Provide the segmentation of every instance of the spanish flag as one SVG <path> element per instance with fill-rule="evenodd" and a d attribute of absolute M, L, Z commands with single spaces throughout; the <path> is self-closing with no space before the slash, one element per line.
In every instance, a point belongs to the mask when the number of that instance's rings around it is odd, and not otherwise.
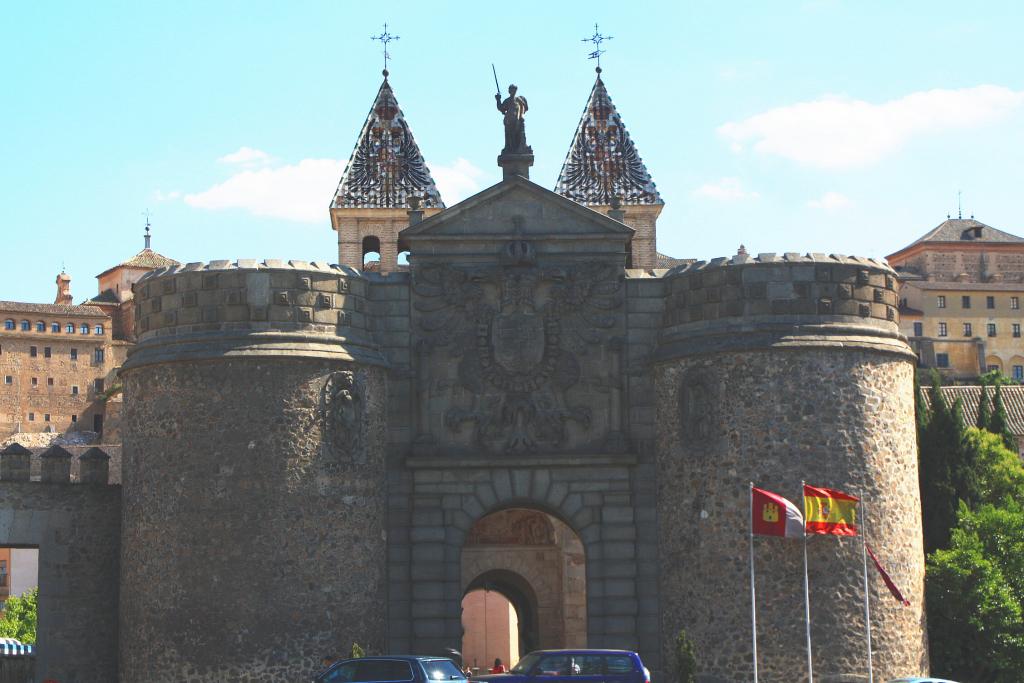
<path fill-rule="evenodd" d="M 836 490 L 805 485 L 804 492 L 805 527 L 808 534 L 821 534 L 851 536 L 858 536 L 857 517 L 857 506 L 860 499 Z"/>

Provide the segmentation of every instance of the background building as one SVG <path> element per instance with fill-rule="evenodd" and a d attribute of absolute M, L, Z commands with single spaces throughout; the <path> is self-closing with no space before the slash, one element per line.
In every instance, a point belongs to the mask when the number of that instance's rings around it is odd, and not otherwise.
<path fill-rule="evenodd" d="M 1024 300 L 1024 239 L 972 219 L 948 219 L 918 240 L 887 257 L 900 276 L 901 331 L 910 339 L 923 367 L 935 367 L 951 377 L 962 379 L 972 378 L 988 370 L 998 370 L 1018 380 L 1024 380 L 1024 342 L 1021 331 L 1024 324 L 1020 301 Z"/>

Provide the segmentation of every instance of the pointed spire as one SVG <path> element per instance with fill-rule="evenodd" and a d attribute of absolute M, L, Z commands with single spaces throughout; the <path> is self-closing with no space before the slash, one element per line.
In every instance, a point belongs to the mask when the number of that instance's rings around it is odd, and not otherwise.
<path fill-rule="evenodd" d="M 435 183 L 394 95 L 385 69 L 383 81 L 367 117 L 333 199 L 331 208 L 406 208 L 410 196 L 419 195 L 423 207 L 444 207 Z"/>
<path fill-rule="evenodd" d="M 625 205 L 660 205 L 664 203 L 658 191 L 605 87 L 598 67 L 596 80 L 582 115 L 554 191 L 582 204 L 595 205 L 610 205 L 612 197 L 618 196 Z"/>

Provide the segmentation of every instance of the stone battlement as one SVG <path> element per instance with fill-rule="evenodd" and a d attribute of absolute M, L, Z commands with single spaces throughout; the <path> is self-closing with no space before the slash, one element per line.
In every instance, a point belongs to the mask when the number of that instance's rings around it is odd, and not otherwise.
<path fill-rule="evenodd" d="M 912 353 L 898 330 L 898 303 L 895 272 L 882 260 L 836 255 L 787 253 L 782 256 L 770 253 L 753 257 L 743 254 L 680 266 L 666 273 L 666 301 L 659 358 L 697 353 L 759 347 L 814 346 L 852 346 L 893 352 L 903 355 Z"/>
<path fill-rule="evenodd" d="M 72 479 L 72 461 L 75 457 L 62 447 L 55 445 L 43 452 L 40 456 L 41 465 L 39 482 L 46 484 L 64 484 L 77 483 L 93 485 L 107 485 L 109 481 L 109 466 L 110 456 L 100 448 L 90 448 L 78 457 L 79 475 L 77 479 Z M 0 482 L 32 482 L 31 471 L 32 452 L 15 442 L 0 452 Z"/>
<path fill-rule="evenodd" d="M 136 321 L 139 344 L 130 355 L 126 367 L 173 360 L 267 355 L 321 357 L 381 364 L 385 363 L 371 337 L 366 309 L 367 281 L 358 270 L 342 266 L 268 259 L 262 260 L 215 261 L 162 268 L 147 274 L 135 285 Z"/>

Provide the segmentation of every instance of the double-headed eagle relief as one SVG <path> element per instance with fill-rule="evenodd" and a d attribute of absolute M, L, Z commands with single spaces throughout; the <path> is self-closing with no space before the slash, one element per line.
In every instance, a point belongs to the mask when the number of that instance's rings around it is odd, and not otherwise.
<path fill-rule="evenodd" d="M 457 359 L 456 385 L 462 398 L 451 402 L 444 415 L 444 427 L 457 434 L 472 428 L 472 443 L 488 451 L 508 453 L 544 452 L 566 447 L 569 423 L 587 432 L 595 419 L 589 407 L 573 403 L 569 390 L 581 382 L 581 357 L 598 350 L 614 335 L 623 301 L 621 275 L 612 264 L 593 262 L 541 267 L 533 265 L 532 244 L 518 240 L 506 246 L 502 265 L 466 268 L 445 265 L 427 265 L 413 270 L 414 307 L 420 313 L 417 334 L 430 349 L 445 348 Z"/>

